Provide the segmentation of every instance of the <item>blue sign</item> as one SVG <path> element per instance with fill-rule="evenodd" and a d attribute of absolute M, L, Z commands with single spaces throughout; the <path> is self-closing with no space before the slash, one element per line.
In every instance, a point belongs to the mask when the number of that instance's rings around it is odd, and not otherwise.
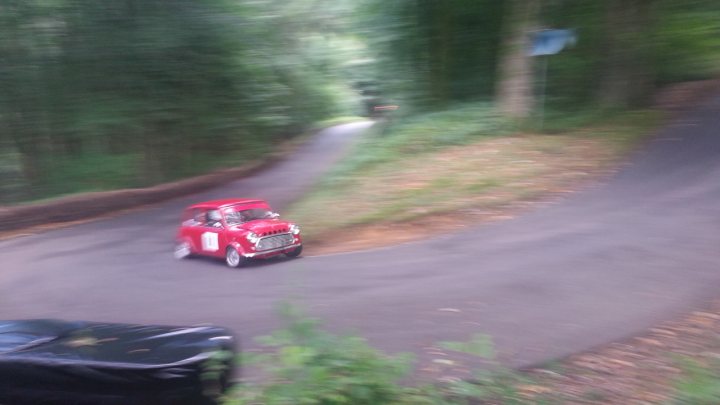
<path fill-rule="evenodd" d="M 577 38 L 575 30 L 567 29 L 558 29 L 554 30 L 545 30 L 535 33 L 532 39 L 532 43 L 529 55 L 534 56 L 553 55 L 558 53 L 567 47 L 575 45 Z"/>

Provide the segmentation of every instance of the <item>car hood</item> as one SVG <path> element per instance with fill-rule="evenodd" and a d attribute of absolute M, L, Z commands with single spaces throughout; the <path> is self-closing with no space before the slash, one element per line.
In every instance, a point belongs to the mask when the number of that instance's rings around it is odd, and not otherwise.
<path fill-rule="evenodd" d="M 203 354 L 209 348 L 214 346 L 212 339 L 222 339 L 233 340 L 229 332 L 221 328 L 208 326 L 186 327 L 120 324 L 89 322 L 70 322 L 55 320 L 38 319 L 40 320 L 0 321 L 0 365 L 5 359 L 22 357 L 45 358 L 50 360 L 112 362 L 139 364 L 166 364 L 184 361 Z"/>
<path fill-rule="evenodd" d="M 39 319 L 33 320 L 0 321 L 0 404 L 104 404 L 108 405 L 143 404 L 194 404 L 219 403 L 212 399 L 222 394 L 231 378 L 234 363 L 235 341 L 228 329 L 211 326 L 182 327 L 155 325 L 140 325 Z M 209 369 L 216 377 L 208 380 Z"/>
<path fill-rule="evenodd" d="M 261 237 L 290 232 L 290 223 L 286 221 L 274 220 L 254 220 L 235 227 L 236 230 L 249 231 L 254 233 Z"/>

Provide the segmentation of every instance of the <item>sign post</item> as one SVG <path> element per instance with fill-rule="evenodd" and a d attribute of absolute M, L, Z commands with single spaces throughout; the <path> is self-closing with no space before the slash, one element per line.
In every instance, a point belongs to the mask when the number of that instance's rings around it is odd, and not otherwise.
<path fill-rule="evenodd" d="M 548 60 L 549 55 L 553 55 L 558 53 L 567 47 L 575 45 L 577 38 L 575 31 L 568 29 L 557 29 L 555 30 L 544 30 L 534 33 L 532 44 L 529 54 L 532 57 L 541 57 L 540 100 L 539 104 L 540 120 L 539 126 L 542 131 L 544 122 L 544 109 L 546 88 Z"/>

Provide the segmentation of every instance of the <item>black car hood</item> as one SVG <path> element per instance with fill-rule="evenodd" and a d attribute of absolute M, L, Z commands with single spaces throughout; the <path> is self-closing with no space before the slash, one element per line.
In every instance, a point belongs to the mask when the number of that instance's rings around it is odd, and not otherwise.
<path fill-rule="evenodd" d="M 0 403 L 113 403 L 149 403 L 172 400 L 171 403 L 196 403 L 191 398 L 203 398 L 207 387 L 202 377 L 209 362 L 218 352 L 234 353 L 234 339 L 227 329 L 210 326 L 185 327 L 117 324 L 90 322 L 70 322 L 53 320 L 0 321 Z M 221 385 L 227 385 L 232 366 L 231 354 L 224 359 L 229 369 L 223 373 Z"/>

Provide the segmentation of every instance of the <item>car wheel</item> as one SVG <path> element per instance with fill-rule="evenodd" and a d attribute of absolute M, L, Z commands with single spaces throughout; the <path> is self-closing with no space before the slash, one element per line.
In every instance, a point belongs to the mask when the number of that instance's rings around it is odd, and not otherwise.
<path fill-rule="evenodd" d="M 238 252 L 238 250 L 231 246 L 228 246 L 226 250 L 226 263 L 229 267 L 233 268 L 237 268 L 242 266 L 248 259 L 244 257 Z"/>
<path fill-rule="evenodd" d="M 303 247 L 301 245 L 290 251 L 285 253 L 286 256 L 292 258 L 298 257 L 302 252 Z"/>
<path fill-rule="evenodd" d="M 191 255 L 192 252 L 189 243 L 185 242 L 180 242 L 175 245 L 175 246 L 173 254 L 175 258 L 179 260 L 187 258 Z"/>

